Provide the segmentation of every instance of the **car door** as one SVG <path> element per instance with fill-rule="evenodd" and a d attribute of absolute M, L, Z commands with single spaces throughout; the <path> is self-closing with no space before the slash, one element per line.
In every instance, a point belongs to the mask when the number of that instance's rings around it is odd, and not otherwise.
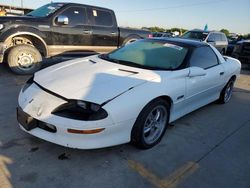
<path fill-rule="evenodd" d="M 52 36 L 53 46 L 49 46 L 49 49 L 54 51 L 52 52 L 56 53 L 68 52 L 72 53 L 75 52 L 88 50 L 87 48 L 92 45 L 91 25 L 90 27 L 89 22 L 87 15 L 86 8 L 87 7 L 81 6 L 69 6 L 71 7 L 67 7 L 61 11 L 56 14 L 53 19 L 53 24 L 52 28 L 53 32 Z M 62 23 L 58 20 L 62 18 L 63 17 L 64 18 L 66 22 Z"/>
<path fill-rule="evenodd" d="M 189 112 L 207 104 L 215 100 L 219 97 L 222 86 L 224 82 L 223 75 L 224 77 L 224 69 L 222 65 L 219 61 L 217 56 L 212 49 L 208 46 L 202 46 L 204 47 L 199 47 L 194 50 L 189 61 L 190 71 L 194 67 L 198 67 L 204 69 L 205 74 L 201 76 L 188 76 L 186 82 L 186 98 L 187 112 Z"/>
<path fill-rule="evenodd" d="M 89 16 L 91 20 L 92 30 L 92 37 L 93 35 L 92 42 L 93 48 L 96 48 L 97 51 L 106 52 L 117 48 L 118 44 L 119 31 L 117 26 L 115 17 L 113 11 L 109 10 L 92 7 L 88 7 L 88 16 Z"/>

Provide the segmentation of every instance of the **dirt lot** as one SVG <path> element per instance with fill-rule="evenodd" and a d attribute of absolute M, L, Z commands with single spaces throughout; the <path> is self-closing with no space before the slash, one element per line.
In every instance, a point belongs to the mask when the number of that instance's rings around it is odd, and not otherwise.
<path fill-rule="evenodd" d="M 31 136 L 20 130 L 17 124 L 15 112 L 19 90 L 28 78 L 27 76 L 17 76 L 11 73 L 6 66 L 0 65 L 0 184 L 0 188 L 11 187 L 26 188 L 33 187 L 40 188 L 58 187 L 62 188 L 71 187 L 134 188 L 146 187 L 192 188 L 196 187 L 209 188 L 223 187 L 232 188 L 250 188 L 250 182 L 250 72 L 242 72 L 241 78 L 237 82 L 231 101 L 227 105 L 210 104 L 174 122 L 168 130 L 161 143 L 152 149 L 144 151 L 139 150 L 128 144 L 104 149 L 92 150 L 76 150 L 58 146 Z"/>

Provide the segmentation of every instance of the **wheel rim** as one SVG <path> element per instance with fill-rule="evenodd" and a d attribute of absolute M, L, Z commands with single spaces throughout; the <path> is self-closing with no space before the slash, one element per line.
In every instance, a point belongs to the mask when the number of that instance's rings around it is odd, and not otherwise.
<path fill-rule="evenodd" d="M 32 54 L 23 52 L 17 56 L 17 60 L 18 64 L 21 69 L 25 69 L 26 70 L 32 68 L 34 66 L 35 60 Z"/>
<path fill-rule="evenodd" d="M 229 101 L 232 95 L 233 86 L 233 82 L 230 82 L 227 86 L 225 90 L 224 101 L 227 102 Z"/>
<path fill-rule="evenodd" d="M 161 137 L 162 133 L 163 132 L 167 122 L 168 113 L 167 112 L 166 107 L 165 107 L 161 105 L 156 107 L 148 114 L 148 115 L 144 124 L 143 135 L 144 141 L 148 144 L 152 144 L 158 140 Z"/>
<path fill-rule="evenodd" d="M 127 45 L 132 43 L 136 41 L 136 39 L 132 39 L 128 41 L 127 40 L 126 45 Z"/>

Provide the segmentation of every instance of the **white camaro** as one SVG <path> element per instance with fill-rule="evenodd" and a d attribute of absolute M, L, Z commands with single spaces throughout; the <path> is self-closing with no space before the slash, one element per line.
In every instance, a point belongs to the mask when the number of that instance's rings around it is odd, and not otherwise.
<path fill-rule="evenodd" d="M 231 97 L 234 83 L 240 72 L 241 65 L 238 60 L 222 56 L 215 48 L 205 43 L 181 39 L 146 39 L 138 41 L 107 54 L 92 56 L 73 60 L 55 65 L 38 72 L 30 79 L 22 89 L 19 96 L 19 106 L 17 110 L 18 120 L 22 129 L 30 134 L 51 142 L 68 147 L 85 149 L 106 147 L 131 142 L 138 147 L 146 149 L 152 147 L 160 141 L 169 123 L 192 111 L 216 100 L 222 103 L 228 102 Z"/>

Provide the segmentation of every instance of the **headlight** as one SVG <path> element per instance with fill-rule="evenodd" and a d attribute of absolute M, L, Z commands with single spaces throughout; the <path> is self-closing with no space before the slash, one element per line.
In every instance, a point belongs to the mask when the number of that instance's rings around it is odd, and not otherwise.
<path fill-rule="evenodd" d="M 4 25 L 2 24 L 0 24 L 0 29 L 1 31 L 4 27 Z"/>
<path fill-rule="evenodd" d="M 109 115 L 107 113 L 100 105 L 93 103 L 82 101 L 76 100 L 72 100 L 67 103 L 63 104 L 55 109 L 52 113 L 58 116 L 64 117 L 77 120 L 91 121 L 100 120 L 105 118 Z"/>
<path fill-rule="evenodd" d="M 34 77 L 33 75 L 30 79 L 29 77 L 29 79 L 23 87 L 22 90 L 23 93 L 30 85 L 32 85 Z"/>

